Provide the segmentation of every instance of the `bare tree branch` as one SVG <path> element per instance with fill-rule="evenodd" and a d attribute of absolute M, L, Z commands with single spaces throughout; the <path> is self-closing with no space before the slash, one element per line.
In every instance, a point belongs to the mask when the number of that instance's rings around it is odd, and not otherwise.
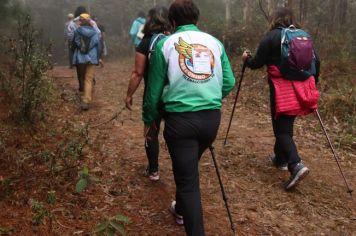
<path fill-rule="evenodd" d="M 259 5 L 260 9 L 262 12 L 265 18 L 268 22 L 270 22 L 270 18 L 269 13 L 268 15 L 263 7 L 262 0 L 259 0 Z"/>

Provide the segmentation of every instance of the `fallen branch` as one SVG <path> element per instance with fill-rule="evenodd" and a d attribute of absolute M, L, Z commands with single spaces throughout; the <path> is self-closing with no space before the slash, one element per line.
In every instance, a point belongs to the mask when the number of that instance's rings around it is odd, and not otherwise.
<path fill-rule="evenodd" d="M 58 221 L 59 220 L 55 218 L 56 223 L 62 227 L 64 228 L 71 229 L 73 228 L 71 227 L 69 227 L 62 224 Z"/>

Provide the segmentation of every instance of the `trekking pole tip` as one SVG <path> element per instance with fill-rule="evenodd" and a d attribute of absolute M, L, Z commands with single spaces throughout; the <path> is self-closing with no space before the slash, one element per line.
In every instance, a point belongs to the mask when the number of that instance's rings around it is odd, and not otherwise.
<path fill-rule="evenodd" d="M 233 231 L 233 235 L 236 236 L 237 236 L 237 234 L 236 229 L 234 223 L 231 227 L 232 231 Z"/>

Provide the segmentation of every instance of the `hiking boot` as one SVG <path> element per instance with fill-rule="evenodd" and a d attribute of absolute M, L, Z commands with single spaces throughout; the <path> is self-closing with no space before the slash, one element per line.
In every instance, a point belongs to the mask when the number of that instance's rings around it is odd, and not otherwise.
<path fill-rule="evenodd" d="M 89 104 L 84 102 L 81 104 L 81 108 L 84 112 L 85 111 L 89 110 Z"/>
<path fill-rule="evenodd" d="M 306 177 L 309 172 L 309 169 L 306 167 L 300 162 L 294 167 L 294 168 L 291 173 L 291 175 L 289 179 L 285 184 L 285 190 L 289 190 L 293 188 L 305 177 Z"/>
<path fill-rule="evenodd" d="M 149 173 L 151 172 L 149 172 L 149 168 L 145 168 L 147 169 L 144 171 L 144 176 L 146 176 L 152 181 L 158 181 L 160 179 L 159 174 L 159 172 L 158 171 L 154 172 Z"/>
<path fill-rule="evenodd" d="M 274 166 L 278 169 L 284 171 L 288 171 L 288 163 L 285 163 L 281 164 L 277 163 L 276 157 L 277 156 L 273 155 L 269 157 L 271 158 L 270 159 L 271 161 L 273 166 Z"/>
<path fill-rule="evenodd" d="M 175 220 L 175 222 L 179 225 L 184 225 L 184 223 L 183 216 L 182 216 L 175 212 L 176 201 L 172 201 L 171 205 L 169 210 L 172 215 L 174 216 Z"/>

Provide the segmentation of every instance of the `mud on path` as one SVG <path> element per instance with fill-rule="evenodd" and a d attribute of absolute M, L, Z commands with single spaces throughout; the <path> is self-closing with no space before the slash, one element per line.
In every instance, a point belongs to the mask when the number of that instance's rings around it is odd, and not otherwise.
<path fill-rule="evenodd" d="M 271 154 L 273 146 L 273 137 L 270 120 L 267 84 L 263 81 L 261 72 L 247 72 L 247 74 L 232 126 L 227 146 L 222 146 L 234 97 L 230 95 L 224 102 L 221 127 L 215 145 L 217 159 L 235 224 L 240 235 L 356 235 L 356 203 L 347 193 L 317 120 L 312 116 L 297 120 L 295 131 L 295 138 L 302 159 L 311 171 L 309 176 L 292 192 L 283 191 L 282 182 L 288 179 L 288 174 L 272 167 L 267 157 Z M 132 113 L 126 110 L 115 120 L 96 128 L 89 129 L 89 149 L 83 163 L 87 165 L 92 173 L 100 179 L 98 183 L 91 185 L 80 195 L 72 195 L 74 183 L 66 188 L 69 192 L 63 192 L 57 201 L 57 209 L 54 235 L 86 235 L 106 216 L 121 214 L 129 217 L 133 222 L 128 227 L 129 235 L 184 235 L 184 228 L 176 225 L 168 210 L 175 191 L 170 159 L 164 141 L 161 135 L 160 172 L 161 180 L 154 184 L 142 175 L 147 163 L 143 143 L 143 125 L 141 121 L 142 84 L 134 97 L 134 105 Z M 105 69 L 98 69 L 93 102 L 89 111 L 81 112 L 78 99 L 66 99 L 62 106 L 58 108 L 56 116 L 61 119 L 69 119 L 77 123 L 97 124 L 108 119 L 125 105 L 123 101 L 130 76 L 132 59 L 106 64 Z M 210 153 L 206 151 L 200 163 L 200 178 L 206 235 L 231 235 L 230 227 Z M 64 97 L 76 97 L 77 81 L 74 76 L 75 72 L 65 67 L 55 67 L 52 73 L 55 81 Z M 356 188 L 355 150 L 337 150 L 342 158 L 342 166 L 352 187 Z M 10 223 L 0 224 L 14 228 L 29 227 L 12 217 Z M 6 211 L 0 215 L 0 221 L 4 221 L 8 217 Z M 14 232 L 31 232 L 26 230 Z"/>

